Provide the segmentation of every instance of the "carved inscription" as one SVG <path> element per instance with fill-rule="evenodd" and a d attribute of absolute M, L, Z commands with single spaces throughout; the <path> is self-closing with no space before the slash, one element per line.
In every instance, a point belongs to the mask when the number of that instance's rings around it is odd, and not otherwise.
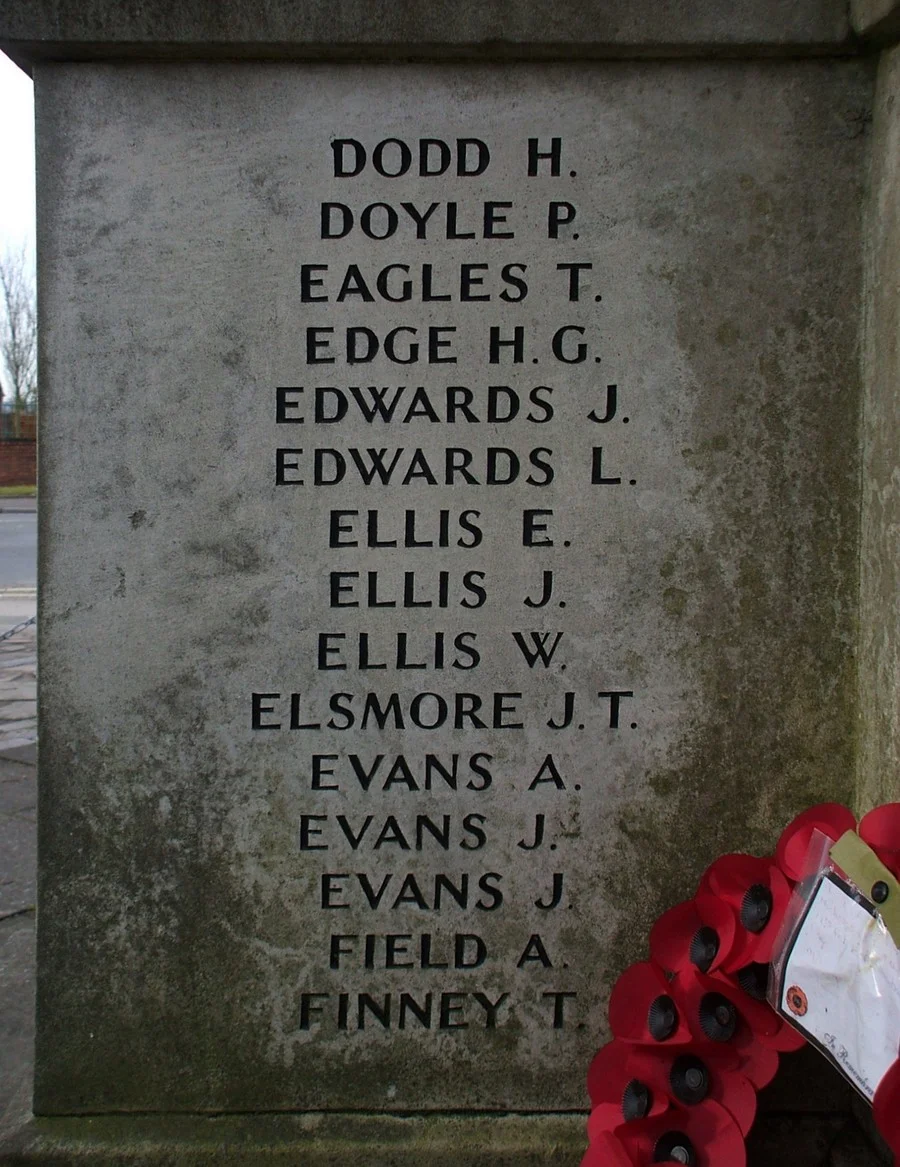
<path fill-rule="evenodd" d="M 584 1009 L 572 984 L 562 917 L 586 890 L 570 877 L 569 859 L 580 843 L 579 807 L 616 739 L 638 729 L 642 696 L 636 678 L 590 653 L 591 623 L 610 619 L 584 603 L 578 579 L 602 571 L 602 543 L 571 523 L 571 499 L 598 519 L 628 507 L 630 395 L 610 347 L 603 311 L 612 292 L 581 225 L 576 152 L 562 136 L 527 137 L 511 145 L 521 181 L 505 191 L 491 177 L 498 143 L 477 136 L 366 139 L 348 135 L 324 143 L 316 160 L 332 196 L 309 208 L 296 285 L 303 363 L 290 383 L 273 384 L 267 403 L 273 439 L 265 472 L 276 491 L 295 499 L 316 569 L 315 601 L 297 645 L 302 684 L 288 676 L 254 685 L 242 715 L 260 739 L 286 738 L 306 800 L 296 823 L 296 847 L 311 878 L 309 910 L 318 947 L 296 998 L 296 1028 L 305 1035 L 421 1031 L 583 1026 Z M 576 682 L 566 677 L 573 651 L 580 655 Z"/>

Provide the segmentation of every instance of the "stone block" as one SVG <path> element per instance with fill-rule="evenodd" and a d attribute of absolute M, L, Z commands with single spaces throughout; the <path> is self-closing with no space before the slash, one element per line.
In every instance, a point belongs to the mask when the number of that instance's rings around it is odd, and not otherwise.
<path fill-rule="evenodd" d="M 900 33 L 900 4 L 895 0 L 851 0 L 851 14 L 854 31 L 869 41 L 880 43 L 896 41 Z"/>
<path fill-rule="evenodd" d="M 175 6 L 160 0 L 129 6 L 102 0 L 21 0 L 0 12 L 0 45 L 20 61 L 137 57 L 143 59 L 232 58 L 236 56 L 309 58 L 331 56 L 394 58 L 411 54 L 421 57 L 523 58 L 680 54 L 708 49 L 717 52 L 819 52 L 848 44 L 850 30 L 846 5 L 839 0 L 794 0 L 789 6 L 776 0 L 735 0 L 727 5 L 714 0 L 690 0 L 673 6 L 642 0 L 506 0 L 396 4 L 388 0 L 357 0 L 337 6 L 321 0 L 300 5 L 287 0 L 257 0 L 253 3 L 218 3 L 214 0 L 189 0 Z"/>
<path fill-rule="evenodd" d="M 858 779 L 861 802 L 865 808 L 896 798 L 896 777 L 900 763 L 900 728 L 896 713 L 900 699 L 900 619 L 897 606 L 900 548 L 900 489 L 897 482 L 896 453 L 900 414 L 895 388 L 900 369 L 900 353 L 897 346 L 898 302 L 897 262 L 900 251 L 900 216 L 897 209 L 897 193 L 900 186 L 900 118 L 897 104 L 900 93 L 900 50 L 885 51 L 879 67 L 871 161 L 871 195 L 868 207 L 866 261 L 866 310 L 863 352 L 864 390 L 862 442 L 863 465 L 860 582 L 860 662 Z"/>
<path fill-rule="evenodd" d="M 476 67 L 41 65 L 36 69 L 42 274 L 41 822 L 43 851 L 36 1109 L 43 1114 L 144 1110 L 578 1110 L 612 980 L 643 952 L 652 918 L 691 889 L 713 855 L 734 848 L 766 851 L 791 815 L 823 797 L 852 801 L 861 181 L 872 74 L 866 63 L 844 61 Z M 90 417 L 90 456 L 71 443 Z"/>
<path fill-rule="evenodd" d="M 0 12 L 0 45 L 34 73 L 37 89 L 42 408 L 41 902 L 35 1119 L 24 1120 L 22 1081 L 0 1127 L 0 1163 L 343 1162 L 505 1164 L 575 1163 L 583 1148 L 584 1072 L 605 1031 L 608 989 L 627 963 L 644 955 L 649 925 L 724 850 L 768 851 L 785 821 L 814 801 L 886 798 L 897 761 L 896 312 L 897 59 L 886 53 L 880 67 L 870 156 L 875 62 L 851 57 L 894 34 L 894 5 L 870 3 L 834 0 L 553 3 L 166 4 L 25 0 Z M 805 1056 L 764 1097 L 749 1162 L 866 1162 L 846 1087 Z M 17 915 L 0 937 L 19 1005 L 5 1026 L 15 1073 L 0 1059 L 1 1089 L 21 1070 L 31 921 Z"/>
<path fill-rule="evenodd" d="M 225 1163 L 232 1167 L 260 1167 L 271 1164 L 314 1164 L 318 1167 L 343 1167 L 363 1155 L 375 1167 L 414 1167 L 425 1159 L 439 1167 L 564 1167 L 580 1160 L 586 1145 L 583 1121 L 579 1115 L 405 1116 L 335 1114 L 217 1116 L 175 1115 L 157 1116 L 112 1116 L 31 1120 L 21 1125 L 3 1141 L 0 1130 L 0 1163 L 24 1167 L 29 1164 L 44 1167 L 84 1162 L 121 1167 L 197 1167 Z"/>

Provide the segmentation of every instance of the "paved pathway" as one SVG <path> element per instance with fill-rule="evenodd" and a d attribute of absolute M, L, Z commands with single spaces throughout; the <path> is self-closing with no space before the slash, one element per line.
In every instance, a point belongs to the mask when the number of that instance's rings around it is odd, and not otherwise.
<path fill-rule="evenodd" d="M 36 883 L 36 626 L 32 624 L 0 642 L 0 1142 L 4 1130 L 18 1126 L 30 1109 L 34 1027 L 33 1010 L 35 961 L 34 950 Z M 0 590 L 0 635 L 33 615 L 36 609 L 34 588 Z"/>
<path fill-rule="evenodd" d="M 33 1008 L 35 968 L 36 830 L 36 791 L 35 758 L 36 748 L 34 744 L 13 748 L 0 748 L 0 1144 L 5 1130 L 13 1129 L 22 1122 L 30 1110 L 34 1031 Z"/>
<path fill-rule="evenodd" d="M 32 624 L 0 642 L 0 753 L 34 744 L 37 739 L 36 698 L 36 626 Z M 7 630 L 0 627 L 0 636 Z"/>

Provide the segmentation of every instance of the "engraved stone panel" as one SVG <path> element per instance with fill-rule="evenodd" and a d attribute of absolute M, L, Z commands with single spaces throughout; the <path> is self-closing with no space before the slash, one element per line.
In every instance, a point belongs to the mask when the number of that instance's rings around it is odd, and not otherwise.
<path fill-rule="evenodd" d="M 708 859 L 731 846 L 765 848 L 780 824 L 813 799 L 851 797 L 860 171 L 869 72 L 847 62 L 505 66 L 39 66 L 42 365 L 42 868 L 37 1109 L 42 1110 L 565 1109 L 583 1106 L 586 1062 L 602 1037 L 607 986 L 643 948 L 649 919 L 692 887 Z"/>

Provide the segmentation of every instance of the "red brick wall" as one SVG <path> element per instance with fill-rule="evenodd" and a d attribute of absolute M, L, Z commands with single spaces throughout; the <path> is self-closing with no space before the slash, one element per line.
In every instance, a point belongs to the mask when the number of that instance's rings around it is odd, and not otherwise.
<path fill-rule="evenodd" d="M 36 442 L 32 440 L 14 440 L 12 441 L 0 441 L 0 486 L 34 485 L 36 481 Z"/>
<path fill-rule="evenodd" d="M 8 412 L 0 413 L 0 441 L 24 439 L 36 440 L 37 418 L 37 413 L 22 413 L 16 416 Z"/>

